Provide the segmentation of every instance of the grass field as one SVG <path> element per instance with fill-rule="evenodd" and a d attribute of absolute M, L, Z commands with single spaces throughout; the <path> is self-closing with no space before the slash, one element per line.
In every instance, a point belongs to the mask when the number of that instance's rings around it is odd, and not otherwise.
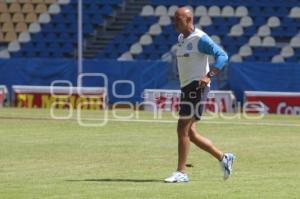
<path fill-rule="evenodd" d="M 152 113 L 140 112 L 141 121 L 109 121 L 104 127 L 83 127 L 78 124 L 75 116 L 69 120 L 51 120 L 49 110 L 9 109 L 0 109 L 0 199 L 132 199 L 230 199 L 295 199 L 300 198 L 300 116 L 268 116 L 261 120 L 226 120 L 220 119 L 204 120 L 198 124 L 199 131 L 212 140 L 220 148 L 225 151 L 233 151 L 237 157 L 232 178 L 224 183 L 218 162 L 206 153 L 192 146 L 188 162 L 195 166 L 188 170 L 191 182 L 184 184 L 165 184 L 162 180 L 174 171 L 177 159 L 177 153 L 176 120 L 172 119 L 170 115 L 164 114 L 163 122 L 149 121 Z M 97 112 L 83 112 L 86 117 L 92 118 Z M 66 115 L 64 111 L 59 111 L 55 114 Z"/>

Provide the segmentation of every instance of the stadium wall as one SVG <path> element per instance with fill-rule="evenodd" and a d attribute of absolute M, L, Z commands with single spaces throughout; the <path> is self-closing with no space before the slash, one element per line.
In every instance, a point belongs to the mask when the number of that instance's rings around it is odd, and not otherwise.
<path fill-rule="evenodd" d="M 83 73 L 102 73 L 106 75 L 108 82 L 108 97 L 109 103 L 126 100 L 132 102 L 139 102 L 143 101 L 142 97 L 142 93 L 145 88 L 159 88 L 168 82 L 168 73 L 170 68 L 168 63 L 160 61 L 124 61 L 104 60 L 84 60 L 84 64 Z M 40 59 L 42 58 L 25 59 L 19 58 L 21 59 L 0 59 L 0 84 L 7 86 L 10 92 L 12 85 L 25 85 L 46 86 L 50 86 L 53 81 L 58 80 L 65 80 L 70 81 L 73 86 L 77 86 L 77 80 L 78 76 L 77 69 L 77 61 L 66 59 Z M 82 86 L 93 87 L 103 87 L 104 83 L 103 78 L 85 76 L 87 77 L 82 78 Z M 132 93 L 131 97 L 124 99 L 122 96 L 128 95 Z M 115 84 L 117 80 L 125 80 L 125 81 Z M 115 92 L 119 96 L 113 95 L 113 85 Z M 135 85 L 132 89 L 132 85 L 127 82 L 131 82 Z"/>
<path fill-rule="evenodd" d="M 287 63 L 273 64 L 256 62 L 250 63 L 232 63 L 229 65 L 228 76 L 229 85 L 230 89 L 234 91 L 237 101 L 243 101 L 244 91 L 265 91 L 288 92 L 300 92 L 300 64 Z"/>

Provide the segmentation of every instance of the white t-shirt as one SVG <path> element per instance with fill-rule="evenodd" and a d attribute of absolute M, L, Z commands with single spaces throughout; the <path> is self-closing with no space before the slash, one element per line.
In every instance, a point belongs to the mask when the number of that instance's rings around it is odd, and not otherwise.
<path fill-rule="evenodd" d="M 208 37 L 208 35 L 201 30 L 197 28 L 187 37 L 185 39 L 182 33 L 178 37 L 178 46 L 176 52 L 177 62 L 181 88 L 196 80 L 199 80 L 206 75 L 209 71 L 209 65 L 208 56 L 211 55 L 215 56 L 216 61 L 215 66 L 220 69 L 224 66 L 228 59 L 227 54 L 215 43 Z M 210 83 L 207 85 L 210 86 Z"/>

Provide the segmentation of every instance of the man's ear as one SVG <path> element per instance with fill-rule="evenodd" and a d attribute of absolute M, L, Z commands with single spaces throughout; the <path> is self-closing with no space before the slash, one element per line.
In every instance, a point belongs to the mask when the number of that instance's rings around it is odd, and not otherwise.
<path fill-rule="evenodd" d="M 191 17 L 187 17 L 187 22 L 190 23 L 192 19 Z"/>

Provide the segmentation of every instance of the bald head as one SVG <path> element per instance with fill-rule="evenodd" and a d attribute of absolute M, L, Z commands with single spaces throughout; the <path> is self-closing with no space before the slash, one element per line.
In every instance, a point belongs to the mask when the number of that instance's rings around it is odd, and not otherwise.
<path fill-rule="evenodd" d="M 193 18 L 193 14 L 191 10 L 187 7 L 181 7 L 177 9 L 175 13 L 175 15 L 185 16 L 186 17 Z"/>
<path fill-rule="evenodd" d="M 177 9 L 175 13 L 175 20 L 174 20 L 176 31 L 185 34 L 189 34 L 193 29 L 193 14 L 191 10 L 189 8 L 185 7 L 181 7 Z"/>

